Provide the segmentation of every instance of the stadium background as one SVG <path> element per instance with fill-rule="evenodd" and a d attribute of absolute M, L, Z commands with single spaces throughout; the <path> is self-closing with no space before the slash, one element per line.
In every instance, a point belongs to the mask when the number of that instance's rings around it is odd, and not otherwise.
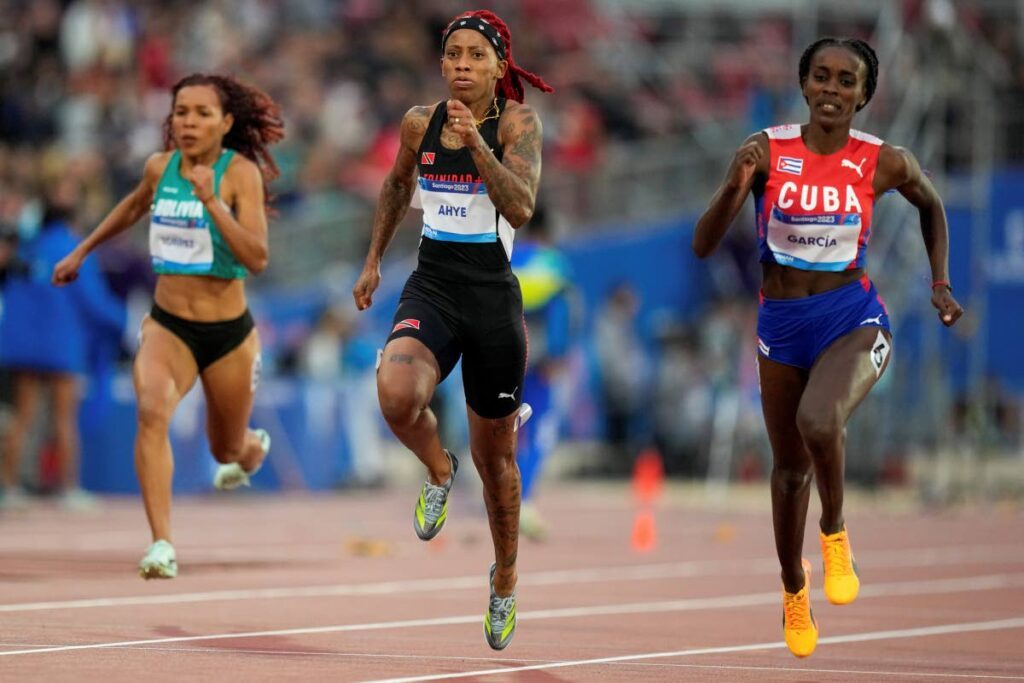
<path fill-rule="evenodd" d="M 490 4 L 512 27 L 517 60 L 556 86 L 555 96 L 527 93 L 546 125 L 541 203 L 574 272 L 574 345 L 566 374 L 564 440 L 552 459 L 552 472 L 571 476 L 625 474 L 635 453 L 654 444 L 670 473 L 722 482 L 759 479 L 770 467 L 752 359 L 757 272 L 751 208 L 745 210 L 715 258 L 697 263 L 689 249 L 690 231 L 741 139 L 768 124 L 807 120 L 796 82 L 796 64 L 803 47 L 821 34 L 857 35 L 874 45 L 882 62 L 878 94 L 854 125 L 912 150 L 935 180 L 950 215 L 951 277 L 967 315 L 953 331 L 940 327 L 928 302 L 929 273 L 914 211 L 897 195 L 879 200 L 868 266 L 890 308 L 896 337 L 895 363 L 849 426 L 849 478 L 868 486 L 902 483 L 934 503 L 1018 495 L 1024 488 L 1022 435 L 1024 247 L 1024 12 L 1020 2 L 925 0 L 824 3 L 790 1 L 525 0 Z M 265 377 L 253 419 L 275 437 L 274 463 L 257 483 L 264 489 L 328 489 L 353 483 L 362 468 L 382 467 L 385 476 L 412 465 L 379 422 L 372 386 L 373 353 L 384 337 L 398 292 L 413 264 L 419 212 L 411 211 L 386 259 L 383 287 L 370 313 L 356 316 L 349 291 L 364 257 L 376 194 L 395 154 L 397 124 L 407 108 L 445 97 L 437 66 L 438 37 L 446 20 L 467 6 L 450 2 L 220 0 L 201 2 L 3 1 L 0 16 L 0 221 L 6 240 L 28 237 L 38 224 L 41 196 L 59 178 L 81 190 L 74 224 L 88 231 L 137 180 L 146 156 L 159 148 L 170 83 L 192 70 L 230 72 L 269 91 L 283 107 L 288 140 L 273 151 L 284 173 L 273 186 L 278 214 L 271 225 L 271 266 L 249 288 L 264 343 Z M 134 492 L 130 437 L 134 424 L 128 360 L 139 318 L 149 306 L 144 227 L 94 255 L 132 315 L 123 340 L 107 340 L 120 360 L 89 375 L 82 411 L 83 485 L 99 492 Z M 639 345 L 617 355 L 633 363 L 640 390 L 627 453 L 605 447 L 597 326 L 611 288 L 628 282 L 640 304 L 634 321 Z M 177 492 L 207 491 L 212 460 L 205 451 L 201 399 L 195 391 L 174 418 Z M 440 403 L 449 443 L 458 444 L 463 413 L 457 380 L 447 382 Z M 36 458 L 26 458 L 26 479 L 38 482 Z M 384 457 L 362 465 L 369 449 Z M 41 436 L 32 451 L 46 452 Z"/>

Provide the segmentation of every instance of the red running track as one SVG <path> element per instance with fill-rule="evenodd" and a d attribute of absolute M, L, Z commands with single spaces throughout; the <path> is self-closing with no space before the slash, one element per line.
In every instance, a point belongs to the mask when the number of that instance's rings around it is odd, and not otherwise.
<path fill-rule="evenodd" d="M 808 533 L 807 554 L 815 568 L 812 601 L 822 634 L 817 653 L 805 660 L 793 658 L 782 644 L 780 584 L 773 546 L 767 490 L 730 500 L 727 507 L 702 507 L 703 491 L 671 487 L 656 510 L 657 545 L 644 554 L 630 549 L 634 510 L 627 485 L 555 484 L 544 487 L 539 507 L 552 528 L 547 543 L 520 543 L 519 629 L 508 650 L 493 653 L 481 635 L 491 550 L 478 490 L 456 488 L 445 532 L 429 544 L 418 541 L 411 528 L 416 485 L 367 494 L 291 497 L 231 495 L 176 500 L 174 525 L 181 573 L 176 580 L 142 582 L 134 568 L 148 541 L 141 504 L 137 499 L 106 499 L 97 514 L 71 514 L 46 505 L 0 517 L 0 681 L 298 680 L 649 681 L 875 681 L 1024 680 L 1024 515 L 1015 506 L 927 513 L 849 495 L 846 514 L 864 586 L 855 604 L 836 608 L 823 599 L 816 537 Z"/>

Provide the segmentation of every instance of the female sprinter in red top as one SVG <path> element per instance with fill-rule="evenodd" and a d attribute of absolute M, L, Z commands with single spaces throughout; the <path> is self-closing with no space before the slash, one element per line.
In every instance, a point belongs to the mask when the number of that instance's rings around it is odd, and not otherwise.
<path fill-rule="evenodd" d="M 910 152 L 851 128 L 853 116 L 869 102 L 877 84 L 878 62 L 873 49 L 861 40 L 824 38 L 808 46 L 799 62 L 799 82 L 811 115 L 807 124 L 777 126 L 750 136 L 736 152 L 725 179 L 696 225 L 692 248 L 702 258 L 713 251 L 737 215 L 749 191 L 754 193 L 763 278 L 758 324 L 758 359 L 763 412 L 774 458 L 771 485 L 775 538 L 784 588 L 784 636 L 789 649 L 799 658 L 812 654 L 819 634 L 808 600 L 810 564 L 801 558 L 812 472 L 821 498 L 820 540 L 824 559 L 824 592 L 832 604 L 853 602 L 860 586 L 842 512 L 845 427 L 849 417 L 888 366 L 892 338 L 886 308 L 864 270 L 874 199 L 894 188 L 917 208 L 932 275 L 932 301 L 944 326 L 952 326 L 963 313 L 952 294 L 947 267 L 948 240 L 946 215 L 940 198 Z"/>

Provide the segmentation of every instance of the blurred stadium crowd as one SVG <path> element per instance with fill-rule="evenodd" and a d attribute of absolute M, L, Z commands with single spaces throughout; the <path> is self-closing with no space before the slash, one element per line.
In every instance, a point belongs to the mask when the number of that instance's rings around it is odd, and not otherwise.
<path fill-rule="evenodd" d="M 302 322 L 263 330 L 279 373 L 340 374 L 331 345 L 358 338 L 357 348 L 374 347 L 380 330 L 357 328 L 348 312 L 351 269 L 361 266 L 375 197 L 396 152 L 398 123 L 409 106 L 434 102 L 445 96 L 438 65 L 439 36 L 448 19 L 468 7 L 463 2 L 387 0 L 0 0 L 0 229 L 5 243 L 0 261 L 17 273 L 16 243 L 33 237 L 49 207 L 62 200 L 71 226 L 86 232 L 137 182 L 145 157 L 162 147 L 170 84 L 189 71 L 228 72 L 259 85 L 281 104 L 287 123 L 287 140 L 273 150 L 283 175 L 272 187 L 279 216 L 272 223 L 271 267 L 253 286 L 269 298 L 315 282 L 320 292 Z M 999 164 L 1024 161 L 1024 11 L 1018 2 L 954 2 L 947 0 L 847 3 L 666 0 L 498 0 L 489 4 L 512 28 L 514 53 L 522 66 L 539 73 L 557 89 L 554 97 L 528 96 L 546 126 L 542 199 L 560 244 L 581 243 L 604 228 L 639 230 L 652 220 L 687 215 L 704 205 L 736 145 L 748 133 L 770 124 L 806 118 L 795 77 L 800 50 L 821 33 L 876 39 L 883 60 L 880 91 L 858 126 L 884 135 L 901 116 L 900 97 L 923 73 L 947 94 L 937 112 L 949 134 L 928 168 L 937 175 L 969 169 L 975 161 L 969 124 L 977 101 L 957 92 L 982 59 L 998 100 Z M 676 455 L 678 471 L 703 473 L 713 434 L 715 391 L 736 386 L 746 409 L 736 408 L 741 440 L 762 440 L 749 340 L 758 275 L 751 230 L 738 227 L 722 261 L 712 267 L 709 303 L 700 324 L 636 320 L 637 354 L 600 348 L 625 327 L 599 322 L 615 305 L 631 306 L 616 292 L 576 313 L 581 352 L 579 390 L 600 397 L 601 373 L 615 377 L 615 364 L 634 359 L 625 376 L 638 378 L 630 408 L 639 425 L 633 449 L 653 440 Z M 97 253 L 111 290 L 124 301 L 145 301 L 151 282 L 142 228 Z M 417 215 L 411 215 L 391 254 L 406 256 L 415 248 Z M 123 361 L 143 302 L 129 318 Z M 887 21 L 902 36 L 897 47 L 881 27 Z"/>
<path fill-rule="evenodd" d="M 168 86 L 191 71 L 225 71 L 253 81 L 280 101 L 288 121 L 288 142 L 276 151 L 284 176 L 274 185 L 283 215 L 320 211 L 332 214 L 373 200 L 395 153 L 397 123 L 412 104 L 433 102 L 444 96 L 437 61 L 440 30 L 464 3 L 351 0 L 212 0 L 208 2 L 89 0 L 4 0 L 0 23 L 0 220 L 7 227 L 26 221 L 43 187 L 59 176 L 76 178 L 84 188 L 76 222 L 88 227 L 137 180 L 143 159 L 162 145 L 162 123 L 168 111 Z M 621 173 L 617 166 L 636 165 L 647 142 L 680 144 L 698 134 L 719 158 L 724 147 L 714 130 L 751 131 L 802 114 L 795 75 L 798 50 L 814 35 L 832 33 L 873 37 L 881 4 L 892 5 L 917 48 L 901 50 L 897 63 L 883 63 L 882 88 L 869 114 L 880 128 L 892 115 L 893 94 L 928 61 L 944 62 L 952 70 L 972 53 L 990 51 L 1001 78 L 1000 100 L 1010 112 L 1024 107 L 1024 52 L 1019 8 L 1012 2 L 953 3 L 948 0 L 908 0 L 892 3 L 858 3 L 862 9 L 841 8 L 842 3 L 785 2 L 749 3 L 599 1 L 595 0 L 506 0 L 493 3 L 514 29 L 514 51 L 558 89 L 557 98 L 531 97 L 546 124 L 545 180 L 555 188 L 565 187 L 565 177 Z M 1019 115 L 1008 118 L 1007 158 L 1024 159 L 1024 126 Z M 559 204 L 569 225 L 581 225 L 599 217 L 586 202 Z M 965 149 L 953 146 L 947 166 L 970 162 Z M 948 88 L 963 84 L 950 73 Z"/>

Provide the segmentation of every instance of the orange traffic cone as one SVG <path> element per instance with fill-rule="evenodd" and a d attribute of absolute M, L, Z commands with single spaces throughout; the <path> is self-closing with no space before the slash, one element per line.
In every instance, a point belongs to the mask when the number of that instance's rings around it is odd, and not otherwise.
<path fill-rule="evenodd" d="M 641 504 L 650 504 L 660 496 L 664 482 L 664 471 L 660 453 L 654 448 L 648 448 L 640 453 L 637 457 L 634 467 L 632 482 L 634 495 Z"/>
<path fill-rule="evenodd" d="M 631 547 L 636 552 L 648 552 L 654 549 L 657 540 L 656 535 L 655 519 L 653 513 L 648 509 L 641 509 L 637 514 L 634 521 L 631 539 Z"/>
<path fill-rule="evenodd" d="M 644 450 L 637 457 L 633 470 L 632 485 L 634 495 L 639 507 L 634 522 L 631 537 L 631 547 L 636 552 L 648 552 L 654 549 L 657 541 L 655 519 L 651 507 L 661 495 L 664 482 L 664 471 L 660 454 L 656 448 L 651 447 Z"/>

